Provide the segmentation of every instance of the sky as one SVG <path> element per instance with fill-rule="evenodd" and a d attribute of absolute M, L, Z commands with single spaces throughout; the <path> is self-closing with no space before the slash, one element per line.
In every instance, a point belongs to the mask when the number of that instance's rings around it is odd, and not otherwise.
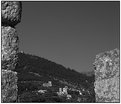
<path fill-rule="evenodd" d="M 93 65 L 96 55 L 102 52 L 108 51 L 117 48 L 119 49 L 120 43 L 120 28 L 119 30 L 120 24 L 120 2 L 98 2 L 86 2 L 81 2 L 83 1 L 77 2 L 44 2 L 38 1 L 40 2 L 25 1 L 27 2 L 22 2 L 22 14 L 21 23 L 19 23 L 16 27 L 19 35 L 20 43 L 19 42 L 20 51 L 38 56 L 43 57 L 47 59 L 80 72 L 85 72 L 94 70 Z"/>

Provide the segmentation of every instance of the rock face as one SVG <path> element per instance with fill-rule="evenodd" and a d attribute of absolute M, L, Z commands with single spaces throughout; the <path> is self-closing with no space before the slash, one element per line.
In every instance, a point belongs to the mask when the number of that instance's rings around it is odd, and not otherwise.
<path fill-rule="evenodd" d="M 2 58 L 1 62 L 2 66 L 1 81 L 2 81 L 1 86 L 1 102 L 3 103 L 7 103 L 16 102 L 17 100 L 17 91 L 18 93 L 17 86 L 17 73 L 13 71 L 15 68 L 17 60 L 18 46 L 18 35 L 15 28 L 14 27 L 20 22 L 21 16 L 21 2 L 15 1 L 2 1 L 1 4 L 1 11 L 2 17 L 1 15 L 2 23 L 2 28 L 1 26 L 2 32 L 1 31 L 2 39 Z"/>
<path fill-rule="evenodd" d="M 15 29 L 9 26 L 2 26 L 2 30 L 1 28 L 2 32 L 2 52 L 1 50 L 2 54 L 2 69 L 9 70 L 14 70 L 16 65 L 17 60 L 18 46 L 18 37 L 17 33 Z"/>
<path fill-rule="evenodd" d="M 11 1 L 2 1 L 1 3 L 2 5 L 1 6 L 1 10 L 2 18 L 1 16 L 2 21 L 2 25 L 5 25 L 14 26 L 20 22 L 21 21 L 21 17 L 22 7 L 21 2 Z"/>
<path fill-rule="evenodd" d="M 1 87 L 2 91 L 1 89 L 1 96 L 2 94 L 1 98 L 2 97 L 1 101 L 4 102 L 8 103 L 12 102 L 16 102 L 17 98 L 17 73 L 10 70 L 2 70 L 2 78 Z"/>
<path fill-rule="evenodd" d="M 120 98 L 119 93 L 120 92 L 119 87 L 119 72 L 120 74 L 119 69 L 120 64 L 119 61 L 119 51 L 118 49 L 114 49 L 114 50 L 102 53 L 97 55 L 95 61 L 94 65 L 95 67 L 95 82 L 94 87 L 95 85 L 96 102 L 119 102 Z"/>

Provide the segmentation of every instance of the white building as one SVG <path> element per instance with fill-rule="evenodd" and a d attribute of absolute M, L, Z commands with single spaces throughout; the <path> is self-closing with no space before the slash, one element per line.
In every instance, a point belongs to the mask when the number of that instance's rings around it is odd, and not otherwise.
<path fill-rule="evenodd" d="M 44 93 L 48 90 L 38 90 L 38 93 Z"/>
<path fill-rule="evenodd" d="M 69 94 L 67 94 L 67 99 L 69 99 L 73 97 Z"/>
<path fill-rule="evenodd" d="M 51 87 L 52 86 L 52 82 L 50 81 L 47 82 L 49 83 L 43 83 L 43 86 L 46 87 Z"/>
<path fill-rule="evenodd" d="M 68 93 L 67 91 L 68 87 L 66 86 L 62 89 L 63 88 L 59 88 L 59 92 L 56 93 L 59 95 L 65 95 L 63 94 L 67 95 Z"/>
<path fill-rule="evenodd" d="M 68 89 L 64 87 L 63 89 L 63 93 L 66 94 L 68 94 L 67 90 Z"/>

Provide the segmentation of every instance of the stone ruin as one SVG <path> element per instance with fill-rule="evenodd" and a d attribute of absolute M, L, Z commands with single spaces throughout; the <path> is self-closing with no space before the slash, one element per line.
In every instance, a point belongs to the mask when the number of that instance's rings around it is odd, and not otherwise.
<path fill-rule="evenodd" d="M 17 72 L 14 71 L 15 68 L 17 63 L 17 54 L 19 51 L 18 45 L 19 41 L 18 34 L 15 27 L 21 20 L 21 16 L 22 8 L 21 2 L 17 1 L 2 1 L 1 4 L 1 15 L 2 24 L 1 28 L 2 34 L 2 47 L 1 54 L 2 52 L 1 71 L 2 76 L 1 83 L 1 102 L 4 103 L 17 102 L 17 94 L 18 90 L 17 85 Z M 114 49 L 114 50 L 102 53 L 97 55 L 95 61 L 94 65 L 95 67 L 95 84 L 94 82 L 95 90 L 96 102 L 120 102 L 119 93 L 119 75 L 119 65 L 120 67 L 119 58 L 119 51 L 118 49 Z"/>
<path fill-rule="evenodd" d="M 17 72 L 14 71 L 15 68 L 17 63 L 17 54 L 19 50 L 18 45 L 19 41 L 18 34 L 15 27 L 21 20 L 21 10 L 22 12 L 21 2 L 17 1 L 1 1 L 1 25 L 2 23 L 1 30 L 2 46 L 1 54 L 2 52 L 1 63 L 1 81 L 1 102 L 4 103 L 16 102 L 17 100 L 17 94 L 18 90 L 17 85 Z"/>
<path fill-rule="evenodd" d="M 119 59 L 120 61 L 119 54 L 119 50 L 117 49 L 116 49 L 102 53 L 98 54 L 96 57 L 94 65 L 95 67 L 95 81 L 94 85 L 95 87 L 94 91 L 95 89 L 96 102 L 109 102 L 107 103 L 112 102 L 120 102 L 120 84 L 119 86 L 120 74 L 119 76 L 120 71 L 119 70 L 120 64 Z"/>

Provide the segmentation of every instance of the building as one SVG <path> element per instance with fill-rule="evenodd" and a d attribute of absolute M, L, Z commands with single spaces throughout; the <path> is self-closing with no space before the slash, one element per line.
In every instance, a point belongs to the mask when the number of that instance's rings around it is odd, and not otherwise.
<path fill-rule="evenodd" d="M 52 82 L 50 81 L 47 82 L 49 83 L 43 83 L 43 87 L 52 87 Z"/>
<path fill-rule="evenodd" d="M 73 97 L 69 94 L 67 94 L 67 99 L 69 99 Z"/>
<path fill-rule="evenodd" d="M 48 90 L 38 90 L 38 93 L 44 93 Z"/>
<path fill-rule="evenodd" d="M 66 86 L 62 89 L 63 88 L 59 88 L 59 92 L 56 93 L 59 95 L 67 95 L 69 93 L 67 91 L 68 87 Z"/>
<path fill-rule="evenodd" d="M 68 94 L 67 90 L 68 89 L 64 87 L 63 89 L 63 93 L 66 94 Z"/>

